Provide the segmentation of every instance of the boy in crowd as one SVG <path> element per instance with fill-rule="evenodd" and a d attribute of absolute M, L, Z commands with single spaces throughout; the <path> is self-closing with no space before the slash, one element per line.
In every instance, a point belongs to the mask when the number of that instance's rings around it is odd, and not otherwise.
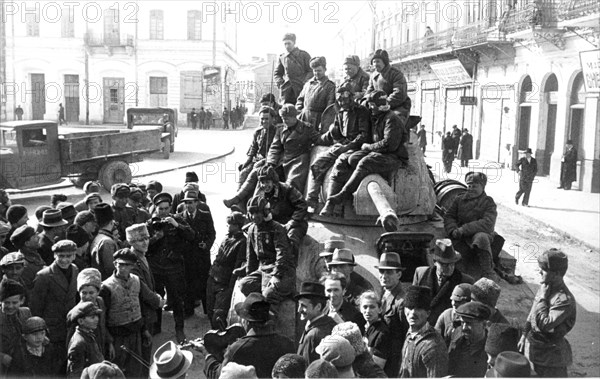
<path fill-rule="evenodd" d="M 33 316 L 27 319 L 23 325 L 22 330 L 22 339 L 19 348 L 15 351 L 14 358 L 8 372 L 8 377 L 26 377 L 30 378 L 41 377 L 50 377 L 59 376 L 59 370 L 61 362 L 57 360 L 55 349 L 49 343 L 47 336 L 47 327 L 45 322 L 42 318 Z"/>
<path fill-rule="evenodd" d="M 99 323 L 99 314 L 103 312 L 91 302 L 80 302 L 67 314 L 67 321 L 73 324 L 77 324 L 75 332 L 69 342 L 68 350 L 67 373 L 67 378 L 80 378 L 83 371 L 89 365 L 102 362 L 104 358 L 96 340 L 95 331 Z"/>
<path fill-rule="evenodd" d="M 25 289 L 20 283 L 10 279 L 0 282 L 0 365 L 0 375 L 5 374 L 12 363 L 14 355 L 19 346 L 22 330 L 22 325 L 32 315 L 28 307 L 21 307 L 25 294 Z"/>

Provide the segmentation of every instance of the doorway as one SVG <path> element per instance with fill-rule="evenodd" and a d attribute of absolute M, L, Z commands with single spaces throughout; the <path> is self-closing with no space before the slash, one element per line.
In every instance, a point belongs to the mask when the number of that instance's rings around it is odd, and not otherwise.
<path fill-rule="evenodd" d="M 124 78 L 103 78 L 104 108 L 104 112 L 103 123 L 114 123 L 119 124 L 123 123 L 124 117 Z"/>
<path fill-rule="evenodd" d="M 44 114 L 46 113 L 45 94 L 45 74 L 30 74 L 31 82 L 31 103 L 32 120 L 40 120 L 44 119 Z"/>
<path fill-rule="evenodd" d="M 64 75 L 65 89 L 65 116 L 67 122 L 79 122 L 79 105 L 79 75 Z"/>

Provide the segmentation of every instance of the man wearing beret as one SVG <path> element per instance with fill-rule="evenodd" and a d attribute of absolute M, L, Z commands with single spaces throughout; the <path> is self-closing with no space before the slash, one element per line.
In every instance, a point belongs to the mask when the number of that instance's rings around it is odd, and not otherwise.
<path fill-rule="evenodd" d="M 431 294 L 428 287 L 418 286 L 411 286 L 407 289 L 404 301 L 404 314 L 409 325 L 409 329 L 406 336 L 402 350 L 402 360 L 399 377 L 406 378 L 442 377 L 448 374 L 448 354 L 446 346 L 442 338 L 439 334 L 427 321 L 428 315 L 430 310 Z"/>
<path fill-rule="evenodd" d="M 449 362 L 448 374 L 459 377 L 483 377 L 487 369 L 487 355 L 485 351 L 485 346 L 487 334 L 486 323 L 490 315 L 489 307 L 477 301 L 472 301 L 464 304 L 457 308 L 456 313 L 461 321 L 461 326 L 457 328 L 453 331 L 449 347 L 448 346 Z"/>
<path fill-rule="evenodd" d="M 109 205 L 105 203 L 99 203 L 94 209 L 94 215 L 96 222 L 99 227 L 98 233 L 92 241 L 90 245 L 91 267 L 98 269 L 101 273 L 103 279 L 108 278 L 112 273 L 114 269 L 113 258 L 114 253 L 119 249 L 120 245 L 117 235 L 117 230 L 115 226 L 113 208 Z"/>
<path fill-rule="evenodd" d="M 286 52 L 279 56 L 278 64 L 274 74 L 274 80 L 280 90 L 280 102 L 286 104 L 295 104 L 298 96 L 303 88 L 304 83 L 308 81 L 312 76 L 312 71 L 310 65 L 311 56 L 308 53 L 296 47 L 296 35 L 292 33 L 285 33 L 283 40 Z"/>
<path fill-rule="evenodd" d="M 465 181 L 468 188 L 465 193 L 457 196 L 444 216 L 444 227 L 455 249 L 461 252 L 463 256 L 468 255 L 475 255 L 480 265 L 481 275 L 497 282 L 500 280 L 498 276 L 494 271 L 491 246 L 494 236 L 494 231 L 497 215 L 496 205 L 493 199 L 485 193 L 487 177 L 484 173 L 470 172 L 465 175 Z"/>
<path fill-rule="evenodd" d="M 265 164 L 265 159 L 276 132 L 277 124 L 277 118 L 280 118 L 278 114 L 273 108 L 266 106 L 261 106 L 258 113 L 261 128 L 259 128 L 254 132 L 252 142 L 248 150 L 246 163 L 241 164 L 238 168 L 240 175 L 238 181 L 240 188 L 254 168 L 259 168 L 260 166 Z"/>
<path fill-rule="evenodd" d="M 565 337 L 574 327 L 576 320 L 576 309 L 577 305 L 573 295 L 564 282 L 564 277 L 568 268 L 568 257 L 560 250 L 552 248 L 538 257 L 540 280 L 540 287 L 536 295 L 525 326 L 524 332 L 519 342 L 519 349 L 523 352 L 525 344 L 529 344 L 529 360 L 533 363 L 536 373 L 541 377 L 567 377 L 567 366 L 572 365 L 572 353 L 570 345 Z"/>
<path fill-rule="evenodd" d="M 311 166 L 311 179 L 307 193 L 307 200 L 309 207 L 315 209 L 319 201 L 319 195 L 327 171 L 333 166 L 337 159 L 343 160 L 342 155 L 345 157 L 350 155 L 361 148 L 362 144 L 369 141 L 370 135 L 370 113 L 366 108 L 357 104 L 354 100 L 355 98 L 353 90 L 349 84 L 345 84 L 338 88 L 336 92 L 336 101 L 335 106 L 338 110 L 336 114 L 332 125 L 322 125 L 326 128 L 320 138 L 318 145 L 331 146 L 328 150 L 317 157 Z"/>
<path fill-rule="evenodd" d="M 358 102 L 362 99 L 365 94 L 369 84 L 370 76 L 360 66 L 360 58 L 355 55 L 350 55 L 345 58 L 343 66 L 344 74 L 345 72 L 343 87 L 348 86 L 354 94 L 354 100 Z"/>
<path fill-rule="evenodd" d="M 166 293 L 173 311 L 175 321 L 176 337 L 178 342 L 185 341 L 184 324 L 184 307 L 185 281 L 180 279 L 185 277 L 184 257 L 185 251 L 189 249 L 195 238 L 195 233 L 186 221 L 179 214 L 170 214 L 172 199 L 172 195 L 163 192 L 155 196 L 153 200 L 156 209 L 155 216 L 148 223 L 150 238 L 147 256 L 150 269 L 154 276 L 156 292 L 162 296 Z M 159 308 L 157 318 L 157 324 L 154 328 L 154 332 L 160 332 L 162 317 Z"/>
<path fill-rule="evenodd" d="M 44 267 L 45 263 L 38 252 L 40 237 L 35 231 L 33 227 L 27 225 L 23 225 L 16 229 L 11 238 L 13 244 L 24 257 L 24 269 L 21 276 L 27 291 L 31 291 L 33 288 L 33 281 L 37 273 Z"/>
<path fill-rule="evenodd" d="M 399 117 L 391 110 L 386 93 L 382 91 L 370 92 L 365 98 L 372 115 L 372 126 L 369 140 L 362 143 L 360 150 L 348 155 L 343 156 L 335 162 L 331 177 L 331 182 L 327 201 L 321 213 L 325 215 L 331 215 L 335 205 L 341 204 L 357 190 L 362 180 L 367 176 L 375 173 L 384 175 L 394 172 L 408 161 L 408 153 L 404 145 L 408 138 L 407 134 Z"/>
<path fill-rule="evenodd" d="M 384 91 L 388 97 L 388 102 L 390 109 L 396 113 L 400 119 L 400 126 L 405 127 L 410 111 L 411 105 L 411 101 L 407 94 L 407 82 L 405 77 L 401 71 L 391 66 L 389 56 L 386 50 L 377 49 L 371 57 L 371 64 L 376 68 L 371 74 L 368 87 L 365 96 L 376 91 Z"/>
<path fill-rule="evenodd" d="M 111 188 L 112 203 L 111 206 L 113 210 L 113 217 L 118 230 L 119 241 L 125 241 L 125 229 L 135 223 L 136 213 L 134 209 L 128 206 L 128 200 L 131 190 L 127 184 L 123 183 L 116 183 Z"/>
<path fill-rule="evenodd" d="M 310 155 L 312 147 L 319 139 L 319 133 L 312 125 L 297 118 L 297 111 L 292 104 L 284 104 L 280 110 L 280 114 L 284 121 L 284 127 L 276 129 L 275 136 L 267 155 L 267 164 L 273 167 L 282 166 L 285 178 L 285 183 L 295 186 L 300 192 L 304 193 L 310 164 Z"/>
<path fill-rule="evenodd" d="M 301 112 L 299 118 L 311 124 L 314 128 L 322 133 L 327 131 L 322 129 L 321 122 L 321 117 L 323 112 L 327 107 L 335 102 L 335 97 L 336 85 L 325 75 L 326 69 L 326 61 L 325 57 L 316 57 L 310 60 L 310 66 L 314 75 L 312 79 L 305 83 L 303 89 L 298 97 L 295 105 L 297 110 Z"/>
<path fill-rule="evenodd" d="M 61 240 L 53 245 L 52 249 L 54 253 L 55 260 L 50 266 L 44 268 L 38 272 L 34 281 L 34 287 L 31 294 L 30 307 L 33 315 L 41 317 L 47 322 L 49 333 L 48 337 L 58 352 L 61 361 L 66 361 L 67 353 L 66 348 L 67 328 L 66 319 L 67 313 L 77 304 L 77 278 L 79 271 L 73 263 L 77 246 L 72 240 Z"/>

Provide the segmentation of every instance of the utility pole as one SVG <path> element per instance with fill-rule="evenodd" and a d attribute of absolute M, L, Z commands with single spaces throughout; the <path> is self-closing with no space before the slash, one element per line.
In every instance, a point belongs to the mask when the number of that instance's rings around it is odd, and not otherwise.
<path fill-rule="evenodd" d="M 369 3 L 368 2 L 372 15 L 372 24 L 371 47 L 371 51 L 374 52 L 376 48 L 376 31 L 377 21 L 376 4 L 376 0 L 370 0 Z"/>

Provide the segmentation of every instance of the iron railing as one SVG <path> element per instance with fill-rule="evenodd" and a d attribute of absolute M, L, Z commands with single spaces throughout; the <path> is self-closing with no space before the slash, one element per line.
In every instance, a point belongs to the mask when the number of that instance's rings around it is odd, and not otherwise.
<path fill-rule="evenodd" d="M 97 34 L 89 32 L 84 34 L 84 41 L 86 45 L 91 47 L 104 46 L 110 46 L 115 47 L 119 46 L 134 47 L 134 39 L 133 35 L 129 34 L 105 38 L 104 34 Z"/>
<path fill-rule="evenodd" d="M 555 27 L 558 20 L 558 1 L 550 0 L 540 2 L 531 2 L 523 6 L 523 8 L 516 10 L 512 10 L 507 14 L 503 14 L 498 23 L 498 28 L 500 32 L 510 34 L 527 30 L 538 27 Z"/>
<path fill-rule="evenodd" d="M 582 17 L 593 15 L 600 15 L 600 2 L 597 0 L 562 0 L 559 7 L 558 12 L 558 16 L 560 20 L 570 20 Z"/>

